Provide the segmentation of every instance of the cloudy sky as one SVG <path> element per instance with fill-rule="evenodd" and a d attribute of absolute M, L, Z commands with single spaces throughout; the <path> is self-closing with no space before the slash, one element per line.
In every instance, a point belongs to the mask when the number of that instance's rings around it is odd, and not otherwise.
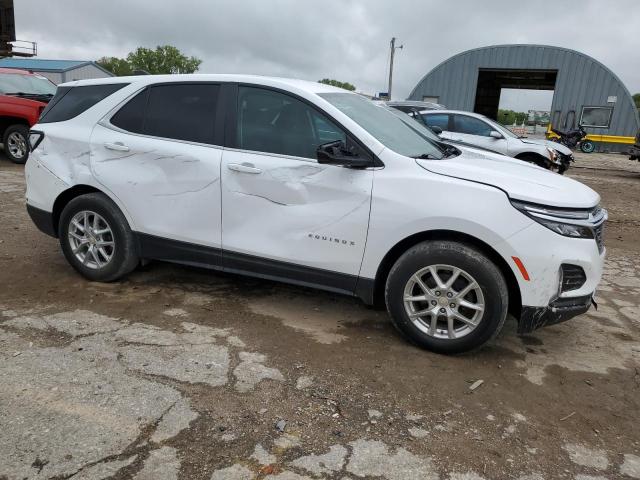
<path fill-rule="evenodd" d="M 186 0 L 15 0 L 17 38 L 38 42 L 39 58 L 94 60 L 102 56 L 124 56 L 138 46 L 153 47 L 160 44 L 175 45 L 188 55 L 195 55 L 203 60 L 200 71 L 204 73 L 248 73 L 296 77 L 312 80 L 328 77 L 350 82 L 366 93 L 386 91 L 390 37 L 396 36 L 404 48 L 396 55 L 393 98 L 402 100 L 428 71 L 452 55 L 471 48 L 503 43 L 538 43 L 568 47 L 595 57 L 616 72 L 633 93 L 640 91 L 640 5 L 637 0 L 619 0 L 604 2 L 598 0 L 566 1 L 537 0 L 533 2 L 456 0 Z M 510 107 L 543 109 L 548 96 L 516 93 L 502 95 Z"/>

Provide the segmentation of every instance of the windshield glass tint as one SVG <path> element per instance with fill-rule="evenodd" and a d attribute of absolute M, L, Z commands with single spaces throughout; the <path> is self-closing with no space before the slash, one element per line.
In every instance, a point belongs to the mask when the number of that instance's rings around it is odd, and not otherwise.
<path fill-rule="evenodd" d="M 4 94 L 11 93 L 20 93 L 44 95 L 54 95 L 56 91 L 56 86 L 46 78 L 37 76 L 16 74 L 0 74 L 0 93 Z"/>
<path fill-rule="evenodd" d="M 442 151 L 425 135 L 385 108 L 379 106 L 367 99 L 356 94 L 348 93 L 324 93 L 319 95 L 340 110 L 357 123 L 365 130 L 384 145 L 399 154 L 410 157 L 417 157 L 423 155 L 428 155 L 439 159 L 443 157 Z"/>

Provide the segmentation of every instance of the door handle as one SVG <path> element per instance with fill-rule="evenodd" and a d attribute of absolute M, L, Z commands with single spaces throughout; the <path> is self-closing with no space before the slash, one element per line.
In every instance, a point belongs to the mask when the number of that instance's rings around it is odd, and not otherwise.
<path fill-rule="evenodd" d="M 227 164 L 227 169 L 237 172 L 243 173 L 258 174 L 262 173 L 261 169 L 254 166 L 253 164 L 249 163 L 238 164 L 234 163 Z"/>
<path fill-rule="evenodd" d="M 116 142 L 114 143 L 104 143 L 104 147 L 110 150 L 118 151 L 123 152 L 127 152 L 130 150 L 128 146 L 125 145 L 121 142 Z"/>

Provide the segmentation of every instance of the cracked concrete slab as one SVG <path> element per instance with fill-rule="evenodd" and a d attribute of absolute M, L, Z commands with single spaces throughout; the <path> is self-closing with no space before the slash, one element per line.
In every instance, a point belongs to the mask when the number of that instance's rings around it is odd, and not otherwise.
<path fill-rule="evenodd" d="M 122 460 L 115 460 L 97 464 L 84 469 L 70 478 L 70 480 L 101 480 L 106 479 L 115 475 L 122 469 L 135 461 L 138 455 L 133 456 Z"/>
<path fill-rule="evenodd" d="M 239 357 L 241 361 L 239 365 L 234 369 L 233 373 L 237 380 L 235 387 L 238 392 L 246 392 L 252 390 L 256 384 L 264 380 L 269 379 L 277 381 L 284 381 L 284 377 L 279 370 L 265 366 L 262 362 L 266 361 L 266 357 L 260 354 L 245 352 L 240 352 Z"/>
<path fill-rule="evenodd" d="M 135 475 L 134 480 L 177 480 L 180 467 L 180 461 L 177 454 L 177 449 L 170 447 L 163 447 L 157 450 L 153 450 L 145 461 L 142 470 Z"/>
<path fill-rule="evenodd" d="M 415 455 L 402 448 L 398 448 L 395 453 L 391 453 L 389 447 L 380 441 L 362 439 L 350 443 L 353 453 L 346 468 L 348 472 L 361 477 L 383 477 L 389 480 L 439 480 L 439 475 L 430 458 L 422 458 Z"/>
<path fill-rule="evenodd" d="M 189 402 L 186 398 L 182 397 L 162 416 L 161 420 L 150 439 L 152 442 L 159 443 L 174 437 L 179 434 L 182 430 L 187 429 L 192 421 L 198 418 L 198 413 L 192 410 Z"/>
<path fill-rule="evenodd" d="M 317 476 L 325 474 L 330 475 L 343 469 L 348 451 L 343 445 L 332 445 L 327 453 L 319 455 L 310 455 L 299 458 L 289 463 L 293 466 L 307 471 Z"/>
<path fill-rule="evenodd" d="M 592 449 L 580 444 L 567 444 L 562 447 L 569 455 L 570 460 L 574 463 L 581 466 L 593 468 L 599 470 L 606 470 L 609 465 L 609 461 L 606 452 L 599 449 Z"/>
<path fill-rule="evenodd" d="M 198 417 L 187 399 L 175 388 L 153 379 L 155 375 L 187 383 L 202 383 L 215 387 L 229 383 L 231 346 L 210 343 L 192 344 L 195 339 L 210 341 L 230 335 L 228 330 L 213 329 L 195 324 L 183 324 L 185 333 L 178 333 L 139 323 L 135 324 L 83 310 L 45 315 L 32 314 L 12 316 L 2 325 L 16 331 L 0 330 L 0 344 L 20 351 L 9 355 L 3 353 L 3 365 L 0 371 L 0 412 L 12 412 L 0 416 L 0 464 L 3 468 L 0 473 L 11 478 L 32 478 L 40 469 L 39 478 L 75 475 L 79 478 L 98 478 L 102 475 L 109 476 L 128 464 L 118 456 L 128 449 L 142 448 L 147 442 L 162 443 L 176 436 Z M 247 363 L 243 381 L 251 388 L 266 378 L 284 380 L 281 373 L 262 364 L 267 358 L 257 353 L 240 353 L 241 364 Z M 179 466 L 175 450 L 163 447 L 150 455 L 142 471 L 153 472 L 144 478 L 158 478 L 159 470 L 168 479 L 175 478 Z M 32 329 L 71 335 L 71 341 L 60 347 L 39 347 L 23 339 L 20 332 Z M 152 377 L 140 376 L 138 372 Z"/>

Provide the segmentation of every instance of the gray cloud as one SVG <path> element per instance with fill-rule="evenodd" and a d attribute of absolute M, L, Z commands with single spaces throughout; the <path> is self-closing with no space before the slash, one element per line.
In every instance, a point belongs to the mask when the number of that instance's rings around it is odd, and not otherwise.
<path fill-rule="evenodd" d="M 555 1 L 521 2 L 498 0 L 483 2 L 468 0 L 451 1 L 407 0 L 386 1 L 380 0 L 247 0 L 225 1 L 183 0 L 176 2 L 157 0 L 60 0 L 45 2 L 41 0 L 20 0 L 15 2 L 18 38 L 37 41 L 40 58 L 96 59 L 102 56 L 122 56 L 139 46 L 153 47 L 159 44 L 174 44 L 185 53 L 203 58 L 202 73 L 249 73 L 295 77 L 314 80 L 328 76 L 350 82 L 369 93 L 385 91 L 389 40 L 395 35 L 405 47 L 397 56 L 394 80 L 394 98 L 404 98 L 424 74 L 451 55 L 474 47 L 507 43 L 538 43 L 562 46 L 579 50 L 598 59 L 617 73 L 632 92 L 640 91 L 640 70 L 638 66 L 640 10 L 635 0 L 564 2 Z"/>

